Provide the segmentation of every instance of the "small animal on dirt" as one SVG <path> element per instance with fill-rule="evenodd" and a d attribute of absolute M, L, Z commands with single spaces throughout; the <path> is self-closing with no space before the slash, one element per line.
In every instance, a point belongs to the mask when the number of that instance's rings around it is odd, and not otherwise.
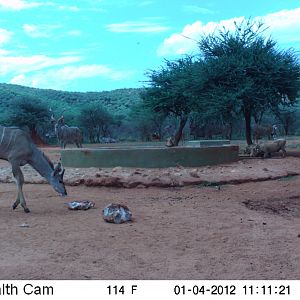
<path fill-rule="evenodd" d="M 0 126 L 0 159 L 8 161 L 11 165 L 13 175 L 16 181 L 17 191 L 17 198 L 12 207 L 15 210 L 20 203 L 26 213 L 30 212 L 26 204 L 26 201 L 22 189 L 24 182 L 24 177 L 20 167 L 28 164 L 32 166 L 41 176 L 45 178 L 58 194 L 65 197 L 67 194 L 63 180 L 64 173 L 65 171 L 60 162 L 55 167 L 49 158 L 34 144 L 29 134 L 22 130 L 15 127 L 12 128 Z"/>
<path fill-rule="evenodd" d="M 286 152 L 285 148 L 286 144 L 286 140 L 284 139 L 279 139 L 277 140 L 264 142 L 256 145 L 251 149 L 251 153 L 250 156 L 254 157 L 258 157 L 260 156 L 265 158 L 270 157 L 271 157 L 272 153 L 282 151 L 282 157 L 284 157 L 286 156 Z"/>

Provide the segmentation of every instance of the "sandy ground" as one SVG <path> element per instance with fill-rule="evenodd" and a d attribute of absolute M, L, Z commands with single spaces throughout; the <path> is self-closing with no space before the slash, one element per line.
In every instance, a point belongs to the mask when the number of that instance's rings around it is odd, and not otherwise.
<path fill-rule="evenodd" d="M 277 157 L 270 159 L 245 159 L 233 164 L 193 169 L 173 168 L 161 170 L 126 169 L 118 168 L 114 170 L 84 169 L 66 169 L 66 175 L 68 198 L 60 198 L 48 184 L 32 184 L 36 182 L 44 182 L 33 171 L 27 168 L 24 172 L 27 181 L 32 183 L 25 184 L 24 190 L 31 213 L 25 214 L 20 207 L 14 211 L 10 208 L 16 197 L 16 186 L 11 181 L 8 163 L 1 161 L 0 186 L 0 279 L 296 279 L 300 280 L 300 175 L 300 159 L 290 152 L 290 156 L 284 159 Z M 107 223 L 102 219 L 102 209 L 111 202 L 122 203 L 130 207 L 134 218 L 133 222 L 119 225 Z M 85 211 L 70 211 L 65 203 L 74 200 L 91 200 L 95 202 L 95 208 Z M 159 178 L 174 185 L 156 185 Z M 112 187 L 113 178 L 118 177 L 119 187 Z M 57 158 L 56 152 L 48 151 L 51 158 Z M 131 185 L 125 182 L 140 182 Z"/>

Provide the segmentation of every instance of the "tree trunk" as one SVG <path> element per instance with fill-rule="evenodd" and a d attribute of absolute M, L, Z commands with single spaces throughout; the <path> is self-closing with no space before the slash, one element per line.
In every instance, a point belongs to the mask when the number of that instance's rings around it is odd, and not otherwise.
<path fill-rule="evenodd" d="M 251 114 L 250 110 L 245 110 L 244 114 L 245 122 L 246 138 L 247 144 L 250 145 L 254 143 L 252 143 L 251 132 Z"/>
<path fill-rule="evenodd" d="M 233 124 L 232 122 L 228 122 L 230 123 L 226 126 L 230 127 L 228 129 L 228 135 L 227 137 L 230 141 L 232 138 Z"/>
<path fill-rule="evenodd" d="M 284 128 L 285 134 L 287 137 L 289 130 L 289 122 L 287 122 L 284 124 Z"/>
<path fill-rule="evenodd" d="M 187 121 L 187 117 L 182 117 L 180 120 L 179 128 L 178 129 L 175 135 L 174 140 L 174 146 L 178 146 L 179 143 L 182 136 L 182 133 L 184 128 Z"/>

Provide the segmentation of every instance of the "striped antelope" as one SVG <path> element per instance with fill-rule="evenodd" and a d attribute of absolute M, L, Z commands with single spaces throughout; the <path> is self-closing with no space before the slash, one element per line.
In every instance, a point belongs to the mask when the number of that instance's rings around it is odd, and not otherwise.
<path fill-rule="evenodd" d="M 54 189 L 57 192 L 62 196 L 66 196 L 67 194 L 63 181 L 64 170 L 59 162 L 55 167 L 48 157 L 40 150 L 36 146 L 32 141 L 30 135 L 24 131 L 15 127 L 6 127 L 0 126 L 0 159 L 6 160 L 11 164 L 13 176 L 16 180 L 17 190 L 17 198 L 13 205 L 14 210 L 20 203 L 26 213 L 31 212 L 27 207 L 22 188 L 24 181 L 24 177 L 20 167 L 28 164 L 32 166 L 39 174 L 45 178 Z"/>
<path fill-rule="evenodd" d="M 82 133 L 79 128 L 74 126 L 70 127 L 66 125 L 65 125 L 63 116 L 56 121 L 52 114 L 51 119 L 52 124 L 54 124 L 55 132 L 56 135 L 59 143 L 62 148 L 65 148 L 68 143 L 72 143 L 71 144 L 75 143 L 78 148 L 82 148 Z"/>

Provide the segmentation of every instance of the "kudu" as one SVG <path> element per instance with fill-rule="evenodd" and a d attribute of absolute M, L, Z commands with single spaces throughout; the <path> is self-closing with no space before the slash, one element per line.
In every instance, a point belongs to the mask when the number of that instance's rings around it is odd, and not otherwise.
<path fill-rule="evenodd" d="M 272 125 L 268 125 L 264 126 L 256 124 L 253 129 L 253 137 L 256 144 L 258 144 L 258 140 L 264 137 L 266 137 L 269 139 L 267 140 L 275 139 L 277 136 L 277 127 L 276 125 L 270 126 Z"/>
<path fill-rule="evenodd" d="M 65 148 L 67 144 L 71 143 L 71 144 L 75 143 L 78 148 L 82 148 L 82 133 L 79 128 L 74 126 L 70 127 L 65 124 L 63 116 L 62 116 L 57 120 L 56 121 L 53 115 L 51 117 L 51 123 L 54 125 L 55 133 L 57 137 L 59 143 L 62 148 Z"/>
<path fill-rule="evenodd" d="M 55 167 L 48 157 L 40 150 L 36 146 L 31 139 L 30 135 L 24 131 L 15 127 L 6 127 L 0 126 L 0 159 L 6 160 L 11 164 L 13 176 L 16 180 L 17 190 L 17 198 L 13 205 L 14 210 L 20 203 L 26 213 L 30 212 L 26 204 L 25 198 L 22 189 L 24 181 L 24 177 L 20 167 L 26 164 L 31 165 L 39 174 L 45 178 L 54 189 L 57 192 L 62 196 L 67 195 L 63 180 L 64 170 L 59 162 Z"/>

